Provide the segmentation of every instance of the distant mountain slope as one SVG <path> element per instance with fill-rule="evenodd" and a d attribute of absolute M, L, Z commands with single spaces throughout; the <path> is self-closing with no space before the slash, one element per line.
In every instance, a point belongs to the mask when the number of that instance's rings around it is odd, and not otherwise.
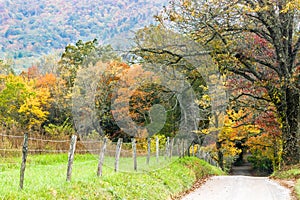
<path fill-rule="evenodd" d="M 34 59 L 57 49 L 63 49 L 68 43 L 74 43 L 81 38 L 84 41 L 96 38 L 101 42 L 108 43 L 114 43 L 113 38 L 121 34 L 126 34 L 130 31 L 147 25 L 154 21 L 152 16 L 158 13 L 169 0 L 25 0 L 0 0 L 0 59 L 7 58 L 12 58 L 18 60 L 22 60 L 22 65 L 26 65 Z"/>

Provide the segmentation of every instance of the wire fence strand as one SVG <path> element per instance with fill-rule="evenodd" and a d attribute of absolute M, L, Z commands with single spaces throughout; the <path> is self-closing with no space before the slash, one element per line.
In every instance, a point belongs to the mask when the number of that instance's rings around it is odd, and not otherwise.
<path fill-rule="evenodd" d="M 183 140 L 176 140 L 172 143 L 164 141 L 159 145 L 157 154 L 156 151 L 155 144 L 151 144 L 150 150 L 148 153 L 147 144 L 147 139 L 143 140 L 139 140 L 136 144 L 137 148 L 135 151 L 138 157 L 146 157 L 147 155 L 151 157 L 162 157 L 159 159 L 165 159 L 169 157 L 175 156 L 180 157 L 187 155 L 187 151 L 191 151 L 188 149 L 188 145 L 185 146 Z M 29 146 L 28 152 L 30 155 L 39 154 L 64 154 L 69 152 L 70 139 L 64 139 L 60 140 L 56 139 L 45 139 L 41 138 L 29 137 L 28 140 L 30 141 Z M 0 138 L 0 156 L 19 156 L 22 152 L 22 140 L 25 136 L 15 135 L 0 134 L 2 138 L 2 143 Z M 103 140 L 96 139 L 98 140 L 79 140 L 76 145 L 75 153 L 84 154 L 88 153 L 97 155 L 96 160 L 102 149 L 101 148 L 103 144 Z M 126 158 L 132 157 L 134 155 L 132 147 L 132 143 L 123 143 L 121 149 L 120 156 Z M 105 155 L 113 158 L 116 154 L 117 143 L 115 142 L 109 141 L 106 148 Z M 216 165 L 216 163 L 207 152 L 195 152 L 193 148 L 193 152 L 189 155 L 194 155 L 203 159 L 209 162 L 214 165 Z M 11 137 L 17 139 L 17 141 L 10 141 Z M 199 151 L 200 147 L 196 147 L 196 151 Z M 172 144 L 172 147 L 165 145 L 169 144 L 168 145 Z"/>

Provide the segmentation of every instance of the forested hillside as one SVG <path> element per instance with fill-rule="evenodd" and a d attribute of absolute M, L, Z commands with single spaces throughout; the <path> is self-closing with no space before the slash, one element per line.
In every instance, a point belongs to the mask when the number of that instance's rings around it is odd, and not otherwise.
<path fill-rule="evenodd" d="M 4 0 L 0 2 L 0 59 L 12 58 L 19 61 L 24 66 L 30 66 L 33 58 L 37 58 L 44 54 L 48 54 L 54 50 L 63 49 L 68 43 L 74 43 L 80 39 L 84 41 L 90 40 L 97 38 L 100 43 L 108 43 L 117 45 L 116 37 L 126 38 L 126 36 L 130 31 L 135 30 L 153 22 L 153 16 L 159 12 L 167 2 L 167 0 L 158 0 L 154 1 L 148 0 L 100 0 L 102 1 L 94 0 L 30 0 L 26 1 L 20 0 Z"/>

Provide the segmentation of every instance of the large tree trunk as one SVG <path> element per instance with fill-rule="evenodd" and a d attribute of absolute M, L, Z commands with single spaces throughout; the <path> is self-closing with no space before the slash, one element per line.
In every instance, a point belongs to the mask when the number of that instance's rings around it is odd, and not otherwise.
<path fill-rule="evenodd" d="M 286 88 L 286 111 L 287 112 L 282 115 L 281 114 L 282 120 L 282 128 L 283 150 L 283 160 L 284 164 L 294 164 L 299 163 L 300 159 L 299 138 L 299 133 L 298 129 L 300 124 L 298 124 L 299 112 L 299 92 L 290 88 Z"/>
<path fill-rule="evenodd" d="M 223 156 L 224 156 L 221 148 L 222 146 L 222 142 L 224 141 L 218 141 L 217 140 L 216 145 L 218 156 L 218 162 L 219 166 L 223 171 L 224 169 L 224 160 Z"/>

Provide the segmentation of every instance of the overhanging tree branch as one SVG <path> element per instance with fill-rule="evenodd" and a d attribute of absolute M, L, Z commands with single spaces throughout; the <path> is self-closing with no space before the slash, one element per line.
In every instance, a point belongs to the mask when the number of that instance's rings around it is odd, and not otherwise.
<path fill-rule="evenodd" d="M 268 99 L 262 97 L 256 96 L 252 94 L 246 93 L 242 93 L 237 96 L 235 97 L 234 98 L 233 100 L 236 100 L 244 96 L 247 96 L 257 100 L 261 100 L 269 102 L 272 102 L 270 101 L 272 100 Z"/>

